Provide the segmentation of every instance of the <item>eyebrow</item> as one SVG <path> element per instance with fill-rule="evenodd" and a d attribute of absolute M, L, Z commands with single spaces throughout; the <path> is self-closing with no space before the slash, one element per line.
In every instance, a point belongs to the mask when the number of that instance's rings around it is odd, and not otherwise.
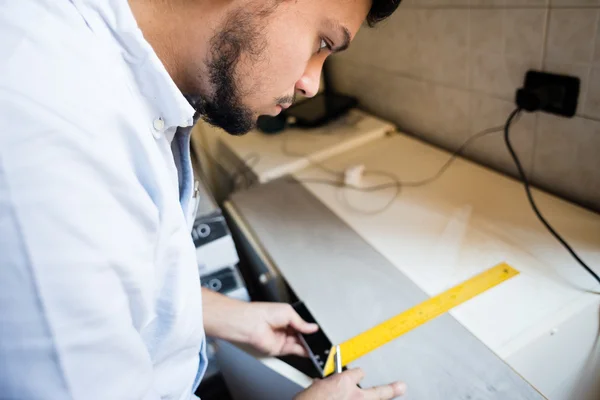
<path fill-rule="evenodd" d="M 349 47 L 351 39 L 351 35 L 349 30 L 334 20 L 329 19 L 326 21 L 327 25 L 331 26 L 334 30 L 341 31 L 342 37 L 342 44 L 333 48 L 331 52 L 336 53 L 341 52 L 345 50 Z"/>

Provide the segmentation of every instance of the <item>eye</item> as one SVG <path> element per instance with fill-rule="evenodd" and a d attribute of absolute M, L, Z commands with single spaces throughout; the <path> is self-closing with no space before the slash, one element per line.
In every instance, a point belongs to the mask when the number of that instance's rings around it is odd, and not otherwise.
<path fill-rule="evenodd" d="M 321 38 L 319 47 L 317 51 L 317 53 L 319 53 L 324 50 L 332 51 L 332 47 L 325 39 Z"/>

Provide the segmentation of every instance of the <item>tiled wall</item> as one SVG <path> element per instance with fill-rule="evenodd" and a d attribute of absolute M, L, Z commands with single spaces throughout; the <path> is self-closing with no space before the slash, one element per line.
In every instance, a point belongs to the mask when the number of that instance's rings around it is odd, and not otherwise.
<path fill-rule="evenodd" d="M 525 72 L 531 68 L 576 75 L 582 79 L 582 91 L 576 118 L 568 119 L 545 115 L 524 115 L 514 128 L 511 136 L 529 176 L 537 186 L 600 211 L 600 0 L 404 0 L 398 11 L 391 19 L 374 29 L 363 28 L 347 52 L 331 58 L 333 88 L 357 96 L 364 108 L 397 124 L 401 129 L 445 148 L 455 149 L 469 136 L 483 129 L 503 124 L 512 108 L 515 90 L 522 85 Z M 516 172 L 500 133 L 479 139 L 467 152 L 468 157 L 514 176 Z"/>

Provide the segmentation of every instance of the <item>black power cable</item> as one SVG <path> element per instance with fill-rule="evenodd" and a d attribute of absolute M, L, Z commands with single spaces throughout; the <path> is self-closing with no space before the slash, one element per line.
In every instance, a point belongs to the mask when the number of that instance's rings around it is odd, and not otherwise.
<path fill-rule="evenodd" d="M 387 183 L 369 186 L 361 187 L 344 183 L 342 180 L 344 173 L 343 171 L 336 171 L 326 167 L 309 159 L 310 164 L 328 173 L 338 176 L 341 180 L 336 180 L 313 178 L 290 179 L 290 183 L 309 183 L 320 184 L 348 189 L 360 192 L 375 192 L 392 188 L 398 188 L 394 197 L 398 195 L 401 187 L 418 187 L 425 186 L 439 179 L 448 169 L 465 151 L 473 142 L 480 138 L 494 133 L 503 131 L 504 125 L 495 127 L 488 128 L 473 135 L 463 142 L 459 148 L 451 154 L 447 161 L 442 165 L 436 173 L 429 177 L 418 181 L 402 181 L 391 172 L 366 170 L 365 175 L 369 174 L 382 176 L 390 178 L 391 182 Z M 292 156 L 306 156 L 304 155 L 291 152 L 284 146 L 282 151 L 286 154 Z"/>
<path fill-rule="evenodd" d="M 548 230 L 565 248 L 580 265 L 600 283 L 600 278 L 576 253 L 571 247 L 553 228 L 542 215 L 539 210 L 532 195 L 529 181 L 525 174 L 524 170 L 521 163 L 510 142 L 510 128 L 513 121 L 521 112 L 521 108 L 517 108 L 509 115 L 504 128 L 504 139 L 509 152 L 511 155 L 514 161 L 520 176 L 523 182 L 527 197 L 532 208 L 537 217 Z"/>

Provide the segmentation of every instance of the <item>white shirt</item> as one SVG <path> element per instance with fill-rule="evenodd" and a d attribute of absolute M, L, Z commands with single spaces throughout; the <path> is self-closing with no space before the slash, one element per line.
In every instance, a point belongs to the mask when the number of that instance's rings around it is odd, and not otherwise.
<path fill-rule="evenodd" d="M 0 235 L 0 399 L 194 399 L 193 393 L 206 367 L 199 275 L 190 231 L 193 218 L 193 181 L 189 153 L 189 129 L 174 129 L 193 125 L 194 111 L 172 81 L 149 44 L 144 40 L 126 0 L 20 0 L 0 2 Z"/>

